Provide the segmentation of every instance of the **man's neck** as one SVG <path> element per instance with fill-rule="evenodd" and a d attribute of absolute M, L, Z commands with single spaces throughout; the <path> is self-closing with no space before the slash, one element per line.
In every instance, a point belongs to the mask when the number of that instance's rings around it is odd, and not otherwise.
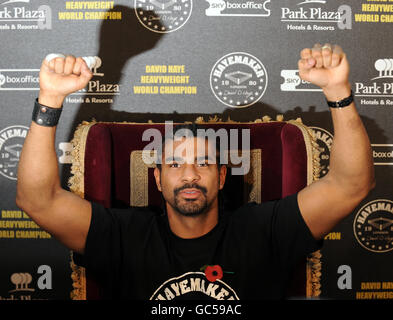
<path fill-rule="evenodd" d="M 197 216 L 191 217 L 186 216 L 179 213 L 167 203 L 166 204 L 167 212 L 169 224 L 172 232 L 177 236 L 184 239 L 188 239 L 197 238 L 202 236 L 206 234 L 210 231 L 217 225 L 218 221 L 218 207 L 217 203 L 213 203 L 208 211 Z"/>

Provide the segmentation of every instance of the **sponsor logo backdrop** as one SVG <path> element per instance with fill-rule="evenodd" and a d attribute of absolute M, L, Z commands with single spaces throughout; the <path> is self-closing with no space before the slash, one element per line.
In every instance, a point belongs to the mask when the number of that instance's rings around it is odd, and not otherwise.
<path fill-rule="evenodd" d="M 69 96 L 60 121 L 56 143 L 63 183 L 66 189 L 70 166 L 70 141 L 77 124 L 84 120 L 113 121 L 157 122 L 195 120 L 197 116 L 228 118 L 239 121 L 252 121 L 267 115 L 274 119 L 278 113 L 286 119 L 300 118 L 315 130 L 321 150 L 322 177 L 327 173 L 333 132 L 329 111 L 319 89 L 299 78 L 297 64 L 299 51 L 317 42 L 342 44 L 351 62 L 351 80 L 358 109 L 370 136 L 375 163 L 377 186 L 359 206 L 326 237 L 322 255 L 321 299 L 393 299 L 393 275 L 391 268 L 393 253 L 393 118 L 393 44 L 391 40 L 393 21 L 393 4 L 389 1 L 345 0 L 257 0 L 253 1 L 237 0 L 61 1 L 27 0 L 0 0 L 0 191 L 0 299 L 70 299 L 71 283 L 70 252 L 37 225 L 15 205 L 18 160 L 30 122 L 33 104 L 39 89 L 38 75 L 42 59 L 51 52 L 87 56 L 98 56 L 98 62 L 94 69 L 94 76 L 86 88 Z"/>

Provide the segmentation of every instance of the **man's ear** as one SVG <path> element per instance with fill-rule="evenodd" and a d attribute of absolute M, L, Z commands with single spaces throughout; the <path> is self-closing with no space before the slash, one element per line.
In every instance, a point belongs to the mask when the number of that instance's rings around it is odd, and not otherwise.
<path fill-rule="evenodd" d="M 224 186 L 226 178 L 227 170 L 227 166 L 225 165 L 221 165 L 220 169 L 219 170 L 219 190 L 222 190 Z"/>
<path fill-rule="evenodd" d="M 160 192 L 162 192 L 161 183 L 161 171 L 156 167 L 154 170 L 154 175 L 157 187 Z"/>

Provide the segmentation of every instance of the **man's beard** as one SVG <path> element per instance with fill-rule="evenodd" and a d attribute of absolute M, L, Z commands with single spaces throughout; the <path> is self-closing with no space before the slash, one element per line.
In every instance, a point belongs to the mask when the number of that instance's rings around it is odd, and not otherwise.
<path fill-rule="evenodd" d="M 208 203 L 206 193 L 207 195 L 207 188 L 203 187 L 196 184 L 186 184 L 181 187 L 174 189 L 174 203 L 173 208 L 179 213 L 184 216 L 191 217 L 195 217 L 207 212 L 207 210 L 211 205 L 211 203 Z M 203 196 L 196 199 L 181 199 L 179 194 L 182 190 L 187 189 L 191 189 L 191 188 L 200 190 Z"/>

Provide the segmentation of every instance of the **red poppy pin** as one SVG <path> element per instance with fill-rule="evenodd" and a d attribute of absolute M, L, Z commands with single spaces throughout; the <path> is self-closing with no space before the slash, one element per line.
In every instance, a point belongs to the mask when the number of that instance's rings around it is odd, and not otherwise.
<path fill-rule="evenodd" d="M 229 273 L 233 274 L 235 272 L 224 272 L 221 267 L 222 266 L 216 265 L 204 265 L 204 266 L 200 268 L 200 270 L 205 272 L 205 275 L 208 281 L 209 280 L 210 282 L 214 282 L 217 280 L 221 280 L 223 276 L 224 273 Z"/>

